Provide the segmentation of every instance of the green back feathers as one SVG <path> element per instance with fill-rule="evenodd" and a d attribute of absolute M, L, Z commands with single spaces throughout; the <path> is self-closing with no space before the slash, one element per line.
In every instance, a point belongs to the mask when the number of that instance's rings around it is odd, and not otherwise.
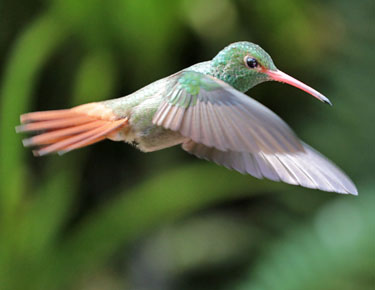
<path fill-rule="evenodd" d="M 202 88 L 209 91 L 220 87 L 215 81 L 209 78 L 202 78 L 201 74 L 190 71 L 188 71 L 183 73 L 181 77 L 179 78 L 178 82 L 182 88 L 192 95 L 197 95 L 199 92 L 200 88 Z"/>
<path fill-rule="evenodd" d="M 195 105 L 197 101 L 198 95 L 202 89 L 207 91 L 211 91 L 220 88 L 220 85 L 210 78 L 206 77 L 202 74 L 194 71 L 183 71 L 179 77 L 176 82 L 173 83 L 171 88 L 169 89 L 171 93 L 169 97 L 169 103 L 184 108 Z"/>

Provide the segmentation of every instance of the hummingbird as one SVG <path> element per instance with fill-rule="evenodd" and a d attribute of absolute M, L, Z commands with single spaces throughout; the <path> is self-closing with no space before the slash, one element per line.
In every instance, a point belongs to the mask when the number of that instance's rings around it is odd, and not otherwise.
<path fill-rule="evenodd" d="M 109 100 L 84 104 L 69 109 L 33 112 L 21 115 L 20 119 L 21 125 L 15 128 L 17 132 L 34 132 L 35 135 L 23 140 L 23 145 L 37 147 L 33 152 L 35 156 L 41 156 L 56 152 L 62 154 L 107 139 L 126 142 L 134 145 L 143 152 L 150 152 L 178 145 L 187 152 L 195 156 L 252 176 L 325 191 L 357 195 L 356 185 L 338 167 L 308 145 L 301 141 L 286 123 L 272 111 L 244 93 L 256 85 L 268 81 L 275 81 L 285 83 L 303 90 L 326 104 L 331 104 L 328 98 L 312 88 L 279 70 L 268 53 L 259 46 L 250 42 L 242 41 L 230 44 L 223 49 L 211 60 L 198 63 L 169 76 L 156 81 L 127 96 Z"/>

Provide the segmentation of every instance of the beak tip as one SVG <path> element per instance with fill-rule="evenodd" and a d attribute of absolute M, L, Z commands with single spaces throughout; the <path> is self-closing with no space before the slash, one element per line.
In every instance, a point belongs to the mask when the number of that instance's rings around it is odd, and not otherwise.
<path fill-rule="evenodd" d="M 334 105 L 328 100 L 324 100 L 323 102 L 331 106 Z"/>
<path fill-rule="evenodd" d="M 265 73 L 270 77 L 270 80 L 277 81 L 291 85 L 296 87 L 310 94 L 319 100 L 331 106 L 332 106 L 332 104 L 329 99 L 317 91 L 303 83 L 288 75 L 279 70 L 269 70 Z"/>
<path fill-rule="evenodd" d="M 322 98 L 322 101 L 326 104 L 330 105 L 331 107 L 333 105 L 329 99 L 327 98 Z"/>

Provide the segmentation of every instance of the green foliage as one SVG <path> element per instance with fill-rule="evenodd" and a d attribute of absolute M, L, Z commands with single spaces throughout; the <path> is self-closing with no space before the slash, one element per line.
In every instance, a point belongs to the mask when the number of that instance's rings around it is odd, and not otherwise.
<path fill-rule="evenodd" d="M 8 290 L 49 289 L 254 289 L 372 289 L 374 273 L 374 212 L 373 147 L 371 96 L 374 40 L 370 33 L 371 2 L 290 0 L 264 1 L 195 1 L 72 1 L 53 0 L 26 5 L 23 12 L 6 0 L 0 12 L 1 25 L 0 52 L 4 53 L 0 95 L 0 289 Z M 333 159 L 351 175 L 358 185 L 360 194 L 357 198 L 314 191 L 268 181 L 260 181 L 189 157 L 175 149 L 145 155 L 123 144 L 106 142 L 59 157 L 32 158 L 14 130 L 23 112 L 85 103 L 125 95 L 152 81 L 192 64 L 212 57 L 230 41 L 253 40 L 270 52 L 277 66 L 326 94 L 335 103 L 333 108 L 325 107 L 290 87 L 269 84 L 255 88 L 251 93 L 286 119 L 303 139 Z"/>
<path fill-rule="evenodd" d="M 259 264 L 250 272 L 249 276 L 238 289 L 266 290 L 321 289 L 373 289 L 374 283 L 369 279 L 373 274 L 375 246 L 374 242 L 375 220 L 375 213 L 373 209 L 374 200 L 374 190 L 361 193 L 365 195 L 361 201 L 345 200 L 336 200 L 328 204 L 316 215 L 312 221 L 302 227 L 297 228 L 280 240 L 273 243 L 267 250 Z"/>
<path fill-rule="evenodd" d="M 23 151 L 20 136 L 14 134 L 12 128 L 19 123 L 19 115 L 26 111 L 30 106 L 30 96 L 36 82 L 36 78 L 44 63 L 48 58 L 56 47 L 64 40 L 65 34 L 64 26 L 55 23 L 50 15 L 42 16 L 25 31 L 19 39 L 10 58 L 1 89 L 1 140 L 0 149 L 1 155 L 0 172 L 2 181 L 0 186 L 2 213 L 8 214 L 8 210 L 12 211 L 19 201 L 21 193 L 24 189 L 20 180 L 24 180 L 24 170 L 22 162 Z"/>

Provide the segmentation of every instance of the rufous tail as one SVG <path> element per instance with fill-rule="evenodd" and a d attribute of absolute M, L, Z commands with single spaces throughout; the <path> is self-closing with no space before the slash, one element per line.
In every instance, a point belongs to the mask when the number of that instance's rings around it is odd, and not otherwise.
<path fill-rule="evenodd" d="M 36 132 L 35 136 L 23 140 L 24 146 L 34 146 L 39 147 L 33 151 L 35 156 L 41 156 L 55 152 L 62 154 L 100 141 L 106 138 L 113 136 L 126 127 L 128 123 L 128 119 L 123 117 L 120 118 L 114 114 L 112 110 L 99 103 L 90 103 L 69 109 L 37 112 L 24 114 L 20 116 L 21 125 L 15 128 L 17 132 Z"/>

